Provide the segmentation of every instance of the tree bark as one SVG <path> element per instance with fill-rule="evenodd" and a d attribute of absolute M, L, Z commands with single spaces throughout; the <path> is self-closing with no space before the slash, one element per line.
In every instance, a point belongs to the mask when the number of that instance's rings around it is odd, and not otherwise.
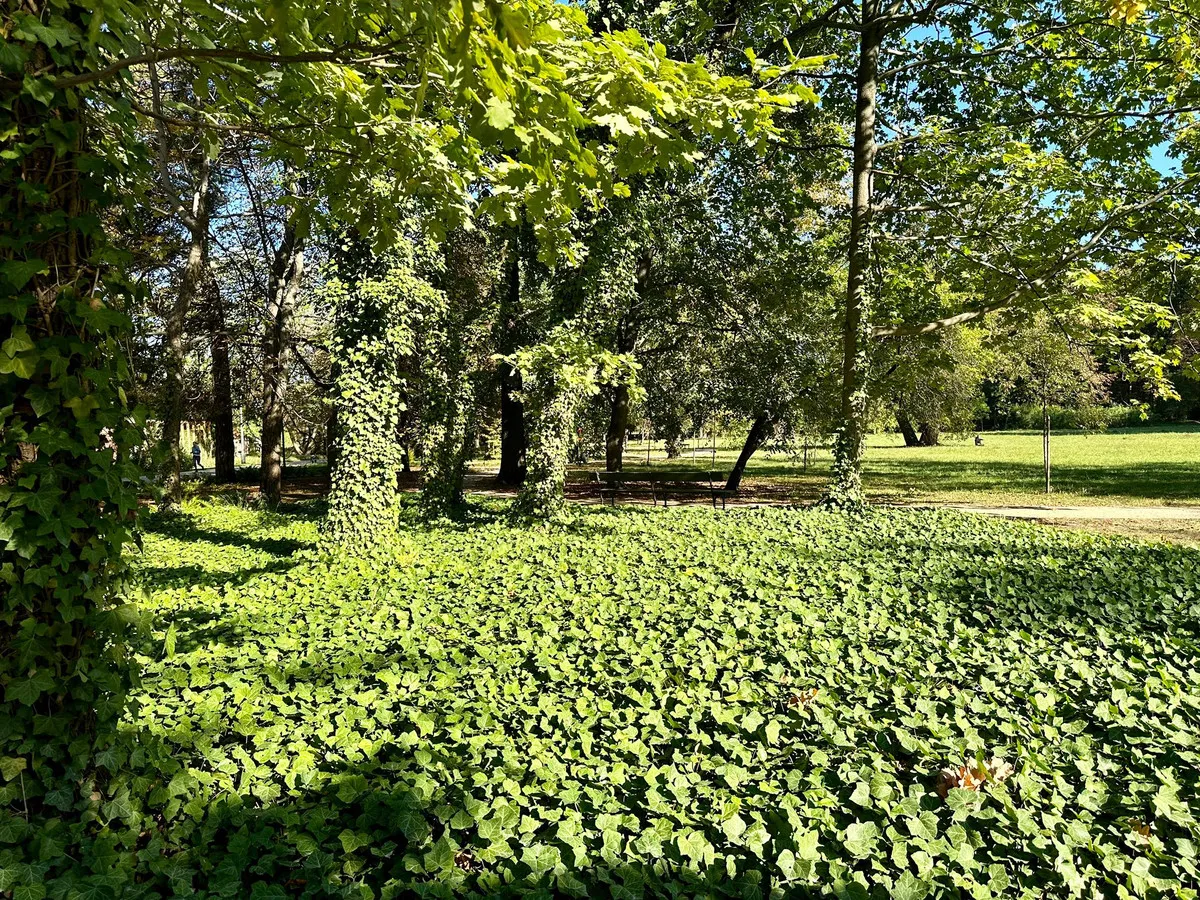
<path fill-rule="evenodd" d="M 614 387 L 611 392 L 610 419 L 606 434 L 606 469 L 611 472 L 620 472 L 623 466 L 623 453 L 628 427 L 630 404 L 630 393 L 628 385 L 623 384 Z"/>
<path fill-rule="evenodd" d="M 861 470 L 865 443 L 867 396 L 865 381 L 867 325 L 869 317 L 869 297 L 867 289 L 869 262 L 869 225 L 873 188 L 873 170 L 876 152 L 876 103 L 879 59 L 883 35 L 879 0 L 863 0 L 858 68 L 852 179 L 851 227 L 849 236 L 847 298 L 843 327 L 843 360 L 841 402 L 841 428 L 835 444 L 834 482 L 831 486 L 829 499 L 838 504 L 857 504 L 862 502 Z"/>
<path fill-rule="evenodd" d="M 896 417 L 899 430 L 903 437 L 906 447 L 914 447 L 920 445 L 920 439 L 917 430 L 908 415 L 902 411 L 897 411 Z"/>
<path fill-rule="evenodd" d="M 211 162 L 203 149 L 198 152 L 196 175 L 190 211 L 184 218 L 189 232 L 189 248 L 178 290 L 165 324 L 163 345 L 165 376 L 160 445 L 166 468 L 164 483 L 163 506 L 168 508 L 178 502 L 181 492 L 181 452 L 180 441 L 183 399 L 183 373 L 185 361 L 184 334 L 188 314 L 211 276 L 208 264 Z"/>
<path fill-rule="evenodd" d="M 502 363 L 499 368 L 501 425 L 500 446 L 501 459 L 497 482 L 502 485 L 515 486 L 524 483 L 527 469 L 526 461 L 528 444 L 523 405 L 518 396 L 521 386 L 520 375 L 507 364 Z M 507 261 L 507 284 L 501 317 L 507 338 L 514 344 L 521 297 L 521 282 L 519 236 L 514 232 L 510 242 Z M 516 350 L 515 346 L 505 343 L 505 350 Z"/>
<path fill-rule="evenodd" d="M 737 461 L 729 475 L 725 486 L 726 490 L 734 491 L 738 490 L 747 465 L 751 458 L 761 447 L 770 433 L 772 424 L 769 415 L 761 412 L 755 419 Z"/>
<path fill-rule="evenodd" d="M 1052 493 L 1051 478 L 1050 431 L 1050 418 L 1048 404 L 1043 402 L 1043 443 L 1044 465 L 1045 494 Z"/>
<path fill-rule="evenodd" d="M 523 483 L 526 475 L 527 438 L 525 426 L 523 403 L 516 397 L 521 388 L 520 375 L 506 364 L 501 364 L 501 427 L 500 442 L 501 460 L 497 481 L 503 485 L 515 486 Z"/>
<path fill-rule="evenodd" d="M 289 358 L 288 329 L 296 297 L 303 277 L 304 265 L 304 240 L 298 235 L 294 221 L 288 220 L 283 237 L 274 257 L 269 285 L 266 331 L 264 337 L 263 362 L 264 394 L 260 475 L 260 492 L 269 505 L 278 505 L 282 491 L 286 392 Z"/>
<path fill-rule="evenodd" d="M 940 427 L 936 423 L 928 422 L 922 422 L 920 425 L 920 445 L 926 447 L 934 447 L 940 445 Z"/>
<path fill-rule="evenodd" d="M 211 301 L 212 315 L 211 342 L 213 393 L 213 406 L 212 413 L 215 477 L 218 482 L 229 483 L 236 479 L 236 469 L 231 370 L 230 365 L 230 337 L 228 331 L 223 297 L 217 284 L 213 284 Z"/>

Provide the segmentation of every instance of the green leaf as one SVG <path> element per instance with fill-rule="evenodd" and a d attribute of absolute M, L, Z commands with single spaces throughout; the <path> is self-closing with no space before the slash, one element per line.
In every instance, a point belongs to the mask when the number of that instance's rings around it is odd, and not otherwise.
<path fill-rule="evenodd" d="M 11 260 L 0 262 L 0 275 L 16 290 L 22 290 L 34 276 L 48 273 L 49 269 L 48 264 L 43 260 L 35 258 L 28 260 Z M 18 326 L 24 332 L 24 326 Z M 33 346 L 28 347 L 22 349 L 29 349 Z"/>

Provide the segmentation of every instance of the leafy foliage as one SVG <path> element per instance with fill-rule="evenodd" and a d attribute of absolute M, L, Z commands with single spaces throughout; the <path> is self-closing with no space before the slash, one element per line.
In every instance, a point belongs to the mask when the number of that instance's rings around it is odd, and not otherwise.
<path fill-rule="evenodd" d="M 565 527 L 514 528 L 507 518 L 478 515 L 473 525 L 405 530 L 382 565 L 289 552 L 316 539 L 312 522 L 237 510 L 191 508 L 193 517 L 149 538 L 144 568 L 158 625 L 143 649 L 144 683 L 124 731 L 144 766 L 121 803 L 101 813 L 106 835 L 78 864 L 128 879 L 137 872 L 147 892 L 267 897 L 266 884 L 306 896 L 510 895 L 536 888 L 581 896 L 782 896 L 829 890 L 849 897 L 1191 896 L 1195 885 L 1198 558 L 1194 551 L 1078 536 L 950 513 L 875 512 L 862 516 L 778 510 L 637 512 L 594 510 Z M 208 583 L 179 584 L 180 566 L 213 572 Z M 13 886 L 39 874 L 35 868 L 3 870 Z M 24 831 L 19 815 L 4 828 Z"/>
<path fill-rule="evenodd" d="M 520 349 L 505 361 L 521 376 L 521 396 L 529 423 L 528 474 L 515 507 L 522 514 L 544 518 L 553 517 L 562 510 L 568 458 L 574 435 L 575 420 L 582 402 L 600 391 L 602 385 L 633 384 L 638 366 L 630 357 L 602 349 L 582 335 L 568 322 L 553 329 L 544 343 Z"/>

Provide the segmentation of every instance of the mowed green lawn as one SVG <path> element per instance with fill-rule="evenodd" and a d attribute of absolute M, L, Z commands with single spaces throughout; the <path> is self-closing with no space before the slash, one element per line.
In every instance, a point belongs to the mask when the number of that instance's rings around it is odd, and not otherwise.
<path fill-rule="evenodd" d="M 984 445 L 976 447 L 971 439 L 947 438 L 942 446 L 906 448 L 898 434 L 871 435 L 868 444 L 864 480 L 869 495 L 876 501 L 954 503 L 987 506 L 1094 505 L 1200 505 L 1200 425 L 1116 430 L 1095 433 L 1055 432 L 1052 436 L 1052 495 L 1044 494 L 1041 432 L 984 433 Z M 760 453 L 748 465 L 745 491 L 808 500 L 819 497 L 828 481 L 831 457 L 827 449 L 811 450 L 807 469 L 800 455 Z M 651 445 L 652 467 L 710 467 L 714 458 L 708 445 L 667 462 L 660 445 Z M 718 444 L 714 466 L 726 472 L 734 463 L 741 446 L 731 439 Z M 645 465 L 645 445 L 634 441 L 627 458 L 634 469 Z"/>
<path fill-rule="evenodd" d="M 1193 897 L 1200 880 L 1200 551 L 1067 533 L 953 512 L 881 510 L 855 516 L 789 509 L 579 509 L 565 525 L 512 524 L 499 507 L 476 509 L 464 523 L 433 527 L 412 523 L 370 562 L 319 556 L 314 549 L 319 505 L 277 516 L 220 504 L 187 504 L 183 518 L 157 520 L 135 565 L 148 626 L 137 648 L 143 675 L 116 751 L 135 774 L 117 803 L 104 805 L 102 861 L 119 896 L 288 897 L 848 897 L 852 898 Z"/>

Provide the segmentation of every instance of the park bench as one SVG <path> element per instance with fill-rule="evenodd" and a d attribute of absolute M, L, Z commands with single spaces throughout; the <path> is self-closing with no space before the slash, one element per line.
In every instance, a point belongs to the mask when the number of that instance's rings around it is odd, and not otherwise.
<path fill-rule="evenodd" d="M 726 477 L 724 473 L 709 471 L 612 472 L 595 470 L 592 474 L 592 483 L 597 485 L 601 499 L 608 499 L 614 507 L 618 495 L 641 496 L 650 496 L 655 506 L 660 498 L 666 506 L 669 496 L 698 495 L 710 497 L 714 507 L 719 499 L 724 510 L 727 497 L 736 492 L 725 489 Z"/>

